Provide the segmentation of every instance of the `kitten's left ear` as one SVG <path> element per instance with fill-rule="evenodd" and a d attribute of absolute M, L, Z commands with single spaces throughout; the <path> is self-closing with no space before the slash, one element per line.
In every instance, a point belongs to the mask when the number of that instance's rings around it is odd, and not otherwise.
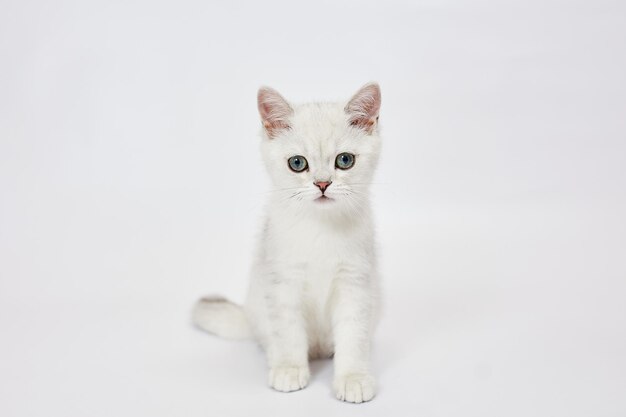
<path fill-rule="evenodd" d="M 381 101 L 381 94 L 379 85 L 376 83 L 369 83 L 362 87 L 350 100 L 344 109 L 349 117 L 349 121 L 351 125 L 362 129 L 371 134 L 374 130 L 378 120 Z"/>

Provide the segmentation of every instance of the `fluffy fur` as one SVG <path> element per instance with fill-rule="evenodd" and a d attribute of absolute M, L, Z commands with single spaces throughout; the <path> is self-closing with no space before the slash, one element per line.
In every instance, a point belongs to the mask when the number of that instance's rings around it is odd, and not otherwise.
<path fill-rule="evenodd" d="M 305 388 L 309 379 L 309 358 L 334 357 L 334 391 L 340 400 L 358 403 L 372 399 L 376 393 L 370 367 L 370 347 L 378 304 L 378 281 L 372 219 L 369 200 L 369 189 L 379 156 L 378 114 L 380 106 L 380 90 L 377 84 L 368 84 L 360 89 L 347 103 L 315 103 L 292 105 L 273 89 L 261 88 L 258 94 L 258 105 L 263 127 L 261 149 L 264 162 L 274 187 L 269 198 L 264 224 L 252 270 L 248 294 L 243 308 L 218 297 L 204 298 L 195 305 L 194 318 L 196 325 L 216 335 L 232 339 L 255 338 L 266 351 L 269 368 L 269 385 L 279 391 L 287 392 Z M 355 155 L 354 167 L 344 170 L 335 167 L 336 156 L 344 151 Z M 289 169 L 288 159 L 297 155 L 305 157 L 309 167 L 301 173 Z M 316 183 L 330 182 L 325 191 Z"/>

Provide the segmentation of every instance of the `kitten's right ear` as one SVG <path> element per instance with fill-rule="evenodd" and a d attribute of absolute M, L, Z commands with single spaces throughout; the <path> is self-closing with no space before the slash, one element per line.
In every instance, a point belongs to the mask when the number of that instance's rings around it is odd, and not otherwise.
<path fill-rule="evenodd" d="M 288 121 L 289 116 L 293 113 L 293 110 L 287 101 L 274 89 L 267 87 L 261 87 L 258 92 L 257 99 L 259 113 L 262 121 L 263 126 L 269 138 L 273 138 L 282 130 L 291 128 Z"/>

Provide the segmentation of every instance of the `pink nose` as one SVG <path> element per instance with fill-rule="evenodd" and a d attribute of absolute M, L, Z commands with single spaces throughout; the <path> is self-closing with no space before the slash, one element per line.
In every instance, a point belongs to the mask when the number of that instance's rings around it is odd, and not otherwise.
<path fill-rule="evenodd" d="M 313 184 L 315 185 L 324 193 L 325 191 L 332 182 L 333 181 L 318 181 Z"/>

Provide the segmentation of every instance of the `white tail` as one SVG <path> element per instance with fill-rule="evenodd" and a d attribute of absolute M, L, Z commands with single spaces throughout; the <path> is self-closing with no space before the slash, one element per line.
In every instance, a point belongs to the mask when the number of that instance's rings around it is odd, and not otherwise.
<path fill-rule="evenodd" d="M 208 332 L 223 338 L 239 340 L 252 338 L 252 333 L 246 316 L 242 307 L 223 298 L 219 297 L 204 297 L 198 301 L 194 307 L 192 315 L 194 324 L 198 327 Z"/>

